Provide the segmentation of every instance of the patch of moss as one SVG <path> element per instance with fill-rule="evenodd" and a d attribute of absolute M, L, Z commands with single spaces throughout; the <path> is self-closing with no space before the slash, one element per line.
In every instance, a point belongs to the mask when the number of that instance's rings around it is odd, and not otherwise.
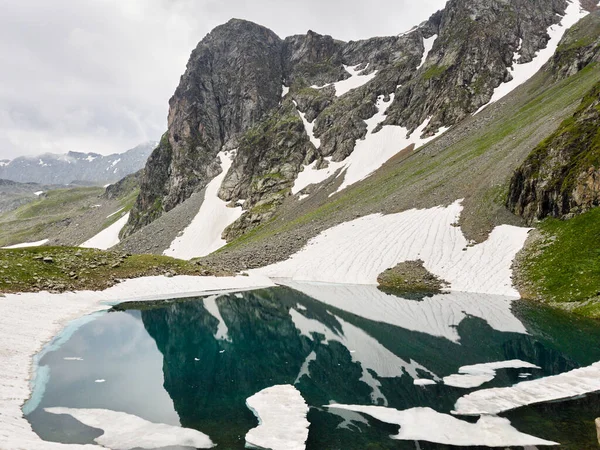
<path fill-rule="evenodd" d="M 438 79 L 436 78 L 440 78 L 445 72 L 449 68 L 446 66 L 433 65 L 430 67 L 423 73 L 422 78 L 425 80 L 429 80 L 433 78 Z"/>

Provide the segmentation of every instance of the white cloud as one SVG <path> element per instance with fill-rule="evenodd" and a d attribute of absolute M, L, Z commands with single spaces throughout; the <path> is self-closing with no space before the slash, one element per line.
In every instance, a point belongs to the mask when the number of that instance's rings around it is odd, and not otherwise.
<path fill-rule="evenodd" d="M 271 28 L 282 37 L 305 32 L 309 29 L 346 40 L 399 33 L 422 21 L 445 4 L 445 0 L 428 0 L 418 3 L 405 0 L 375 0 L 368 2 L 353 0 L 306 0 L 302 2 L 259 0 L 253 2 L 205 0 L 26 0 L 20 2 L 0 0 L 0 57 L 6 62 L 0 76 L 0 158 L 12 158 L 21 154 L 36 154 L 44 151 L 63 152 L 71 150 L 107 153 L 124 150 L 148 139 L 157 139 L 165 130 L 169 99 L 177 85 L 191 51 L 212 28 L 234 17 L 252 20 Z"/>

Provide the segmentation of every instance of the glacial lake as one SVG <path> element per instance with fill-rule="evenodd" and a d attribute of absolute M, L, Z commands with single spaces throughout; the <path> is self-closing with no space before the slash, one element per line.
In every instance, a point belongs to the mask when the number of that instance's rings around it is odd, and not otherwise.
<path fill-rule="evenodd" d="M 402 410 L 426 406 L 440 413 L 450 414 L 458 398 L 476 390 L 513 385 L 528 380 L 559 374 L 600 361 L 600 323 L 575 317 L 530 303 L 483 295 L 454 293 L 408 299 L 385 294 L 371 286 L 343 286 L 294 283 L 284 287 L 146 304 L 122 304 L 105 313 L 88 317 L 62 334 L 40 355 L 32 399 L 23 408 L 35 432 L 44 440 L 66 443 L 91 443 L 104 432 L 80 423 L 71 416 L 46 413 L 45 408 L 58 407 L 103 409 L 124 412 L 153 422 L 195 429 L 207 434 L 219 449 L 244 449 L 246 433 L 259 423 L 244 401 L 266 387 L 282 384 L 295 385 L 310 407 L 307 450 L 445 449 L 470 448 L 428 442 L 424 439 L 405 441 L 391 439 L 400 428 L 358 413 L 326 408 L 331 403 L 354 405 L 379 405 Z M 583 450 L 598 448 L 594 419 L 600 416 L 600 395 L 596 393 L 574 399 L 528 406 L 501 414 L 519 432 L 562 444 L 560 448 Z M 498 368 L 494 378 L 476 387 L 459 387 L 445 384 L 442 378 L 458 373 L 461 366 L 520 359 L 540 368 Z M 430 380 L 428 385 L 415 385 L 414 378 Z M 422 423 L 423 434 L 436 423 Z M 477 417 L 456 417 L 473 424 Z M 190 447 L 167 447 L 172 450 Z"/>

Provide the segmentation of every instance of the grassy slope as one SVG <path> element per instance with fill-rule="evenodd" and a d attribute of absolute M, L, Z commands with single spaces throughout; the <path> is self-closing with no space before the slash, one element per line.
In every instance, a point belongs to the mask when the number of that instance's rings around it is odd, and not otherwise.
<path fill-rule="evenodd" d="M 37 247 L 24 249 L 0 250 L 0 293 L 21 292 L 45 290 L 56 291 L 89 289 L 102 290 L 116 283 L 118 279 L 133 278 L 143 276 L 168 274 L 175 275 L 225 275 L 223 271 L 215 272 L 196 264 L 163 256 L 151 255 L 123 255 L 115 252 L 65 247 Z M 53 262 L 44 262 L 44 257 L 51 257 Z"/>
<path fill-rule="evenodd" d="M 568 220 L 547 219 L 538 225 L 542 237 L 526 248 L 519 264 L 518 277 L 523 288 L 522 296 L 545 301 L 564 307 L 582 315 L 600 318 L 600 208 L 595 208 L 588 212 Z"/>
<path fill-rule="evenodd" d="M 46 231 L 57 223 L 83 213 L 103 192 L 103 188 L 94 187 L 59 189 L 47 192 L 46 195 L 35 201 L 22 206 L 16 210 L 0 215 L 0 247 L 24 242 L 34 242 L 48 237 Z"/>
<path fill-rule="evenodd" d="M 555 84 L 550 84 L 548 75 L 541 73 L 519 89 L 504 105 L 494 105 L 475 119 L 470 119 L 436 141 L 407 156 L 391 161 L 372 176 L 332 197 L 327 197 L 314 207 L 297 212 L 292 209 L 283 211 L 270 222 L 228 244 L 220 253 L 241 251 L 266 241 L 276 235 L 296 232 L 299 228 L 326 221 L 332 217 L 339 217 L 341 222 L 353 216 L 352 212 L 358 210 L 362 213 L 402 211 L 411 207 L 428 207 L 450 202 L 459 198 L 465 198 L 465 212 L 461 220 L 462 229 L 471 239 L 482 240 L 495 225 L 516 220 L 505 211 L 504 204 L 509 179 L 514 169 L 520 164 L 535 145 L 556 128 L 543 132 L 547 122 L 554 122 L 556 127 L 561 120 L 570 115 L 582 97 L 600 78 L 600 70 L 595 66 L 590 66 L 578 74 Z"/>

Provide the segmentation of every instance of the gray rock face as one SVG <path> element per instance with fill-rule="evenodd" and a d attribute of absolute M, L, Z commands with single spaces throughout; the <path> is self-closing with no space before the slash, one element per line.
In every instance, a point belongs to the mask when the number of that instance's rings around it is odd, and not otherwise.
<path fill-rule="evenodd" d="M 156 146 L 157 142 L 147 142 L 123 153 L 105 156 L 93 153 L 70 152 L 64 155 L 52 154 L 45 154 L 34 157 L 20 157 L 13 160 L 0 162 L 0 178 L 23 183 L 33 183 L 63 185 L 72 183 L 103 184 L 114 182 L 143 168 L 151 152 Z"/>
<path fill-rule="evenodd" d="M 565 0 L 450 0 L 445 8 L 407 34 L 345 43 L 313 32 L 281 39 L 264 27 L 238 19 L 217 28 L 204 38 L 192 53 L 185 73 L 170 103 L 169 129 L 147 164 L 140 193 L 125 234 L 133 233 L 201 190 L 221 169 L 215 156 L 222 150 L 239 149 L 219 193 L 222 199 L 234 203 L 244 199 L 245 214 L 225 232 L 225 237 L 232 238 L 273 217 L 279 204 L 290 194 L 290 188 L 303 165 L 316 161 L 322 166 L 325 156 L 339 162 L 351 154 L 357 141 L 366 135 L 366 120 L 376 113 L 377 96 L 396 95 L 384 124 L 401 125 L 412 131 L 430 117 L 425 133 L 433 133 L 443 126 L 452 126 L 489 101 L 495 87 L 509 79 L 515 51 L 525 63 L 548 43 L 548 26 L 558 23 L 567 5 Z M 343 65 L 364 68 L 364 74 L 378 72 L 370 82 L 339 97 L 333 87 L 313 88 L 349 78 Z M 318 150 L 308 140 L 296 110 L 302 111 L 309 122 L 315 120 L 314 134 L 322 141 Z M 424 40 L 437 35 L 432 51 L 425 55 Z M 289 87 L 289 93 L 282 100 L 282 85 Z M 417 70 L 425 56 L 424 65 Z"/>
<path fill-rule="evenodd" d="M 534 149 L 525 162 L 515 173 L 511 181 L 507 206 L 515 213 L 531 221 L 549 216 L 562 217 L 575 213 L 580 213 L 600 205 L 600 84 L 597 84 L 586 96 L 572 118 L 565 121 L 556 132 Z"/>

